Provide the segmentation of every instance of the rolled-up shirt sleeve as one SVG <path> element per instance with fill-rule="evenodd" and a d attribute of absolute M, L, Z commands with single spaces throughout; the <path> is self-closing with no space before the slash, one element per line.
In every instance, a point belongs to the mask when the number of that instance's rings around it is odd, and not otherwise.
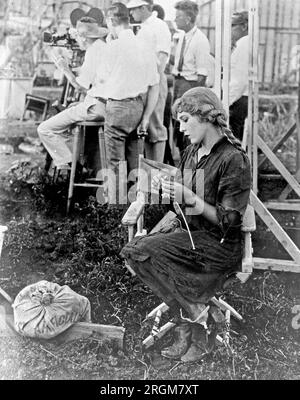
<path fill-rule="evenodd" d="M 209 76 L 208 75 L 208 60 L 210 56 L 210 45 L 208 40 L 205 35 L 199 35 L 197 46 L 195 49 L 195 60 L 197 75 Z"/>
<path fill-rule="evenodd" d="M 158 37 L 156 50 L 158 54 L 159 53 L 162 52 L 167 54 L 169 58 L 170 55 L 172 40 L 170 31 L 169 30 L 167 25 L 164 26 L 162 26 L 160 32 L 158 32 Z"/>
<path fill-rule="evenodd" d="M 250 163 L 247 155 L 241 152 L 242 153 L 235 153 L 231 155 L 226 159 L 224 161 L 222 168 L 222 174 L 219 182 L 217 204 L 216 203 L 217 214 L 219 221 L 219 225 L 224 234 L 229 233 L 231 229 L 240 228 L 242 223 L 242 219 L 248 203 L 251 186 L 251 174 Z"/>

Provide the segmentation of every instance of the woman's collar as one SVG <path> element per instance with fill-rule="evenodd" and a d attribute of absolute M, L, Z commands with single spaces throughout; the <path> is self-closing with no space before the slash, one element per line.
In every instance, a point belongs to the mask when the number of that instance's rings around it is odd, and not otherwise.
<path fill-rule="evenodd" d="M 209 154 L 210 154 L 216 151 L 218 147 L 227 141 L 227 137 L 226 136 L 222 136 L 213 146 Z M 201 142 L 200 144 L 197 144 L 193 145 L 193 149 L 192 150 L 193 156 L 195 155 L 202 146 Z"/>

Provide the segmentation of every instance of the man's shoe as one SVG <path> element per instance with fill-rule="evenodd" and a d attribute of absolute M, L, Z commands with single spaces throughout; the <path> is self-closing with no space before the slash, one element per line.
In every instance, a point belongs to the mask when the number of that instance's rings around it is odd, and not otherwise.
<path fill-rule="evenodd" d="M 189 347 L 192 331 L 189 323 L 181 323 L 180 325 L 175 328 L 175 340 L 173 344 L 169 347 L 166 348 L 161 351 L 161 355 L 164 357 L 174 359 L 180 359 L 180 357 L 184 354 L 185 354 Z"/>

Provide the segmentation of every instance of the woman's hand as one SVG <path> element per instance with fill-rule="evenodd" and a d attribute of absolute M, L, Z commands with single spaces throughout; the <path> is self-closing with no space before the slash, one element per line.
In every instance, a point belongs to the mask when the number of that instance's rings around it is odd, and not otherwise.
<path fill-rule="evenodd" d="M 194 206 L 196 201 L 195 194 L 190 190 L 180 183 L 175 181 L 169 177 L 165 176 L 161 177 L 162 197 L 170 198 L 171 200 L 179 203 L 180 204 L 184 203 L 188 206 Z"/>

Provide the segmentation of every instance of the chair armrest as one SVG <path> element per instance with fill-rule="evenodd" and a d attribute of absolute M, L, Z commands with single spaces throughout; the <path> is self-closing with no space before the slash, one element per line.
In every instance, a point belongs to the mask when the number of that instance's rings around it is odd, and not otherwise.
<path fill-rule="evenodd" d="M 161 228 L 171 223 L 177 216 L 174 212 L 170 211 L 158 222 L 158 224 L 151 230 L 150 234 L 158 232 Z"/>
<path fill-rule="evenodd" d="M 128 226 L 132 226 L 136 225 L 138 220 L 143 213 L 145 205 L 145 203 L 141 201 L 137 200 L 131 204 L 121 221 L 123 225 Z"/>

